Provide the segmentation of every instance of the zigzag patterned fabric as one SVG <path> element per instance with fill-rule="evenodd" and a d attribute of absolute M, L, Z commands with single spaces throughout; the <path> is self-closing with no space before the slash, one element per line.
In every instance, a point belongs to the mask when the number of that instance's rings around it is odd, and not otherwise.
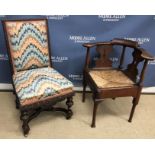
<path fill-rule="evenodd" d="M 23 106 L 32 104 L 38 101 L 39 100 L 43 100 L 49 98 L 47 97 L 53 98 L 51 97 L 56 97 L 61 96 L 68 93 L 73 92 L 73 84 L 58 72 L 52 68 L 48 67 L 43 67 L 45 68 L 41 68 L 24 71 L 18 72 L 17 73 L 13 75 L 13 80 L 17 94 L 19 98 L 21 105 Z"/>
<path fill-rule="evenodd" d="M 44 20 L 38 20 L 34 21 L 7 21 L 6 23 L 6 27 L 9 43 L 11 55 L 13 62 L 14 66 L 14 70 L 18 72 L 18 71 L 36 68 L 47 66 L 49 66 L 49 54 L 48 47 L 47 32 L 47 28 L 46 21 Z"/>

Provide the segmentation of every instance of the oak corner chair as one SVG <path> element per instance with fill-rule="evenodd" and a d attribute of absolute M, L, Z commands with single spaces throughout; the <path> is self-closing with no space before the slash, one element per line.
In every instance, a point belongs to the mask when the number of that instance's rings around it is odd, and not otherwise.
<path fill-rule="evenodd" d="M 14 93 L 16 97 L 16 108 L 21 110 L 21 114 L 20 118 L 23 122 L 23 125 L 22 125 L 24 137 L 28 135 L 30 128 L 28 124 L 31 120 L 37 116 L 43 111 L 60 111 L 66 114 L 66 119 L 70 119 L 73 113 L 71 109 L 73 102 L 72 98 L 74 94 L 73 85 L 72 83 L 52 67 L 50 51 L 49 37 L 48 30 L 48 24 L 47 19 L 28 19 L 24 20 L 8 20 L 2 21 L 6 40 L 11 69 L 13 89 L 14 89 Z M 68 108 L 64 108 L 55 106 L 57 102 L 61 101 L 67 99 L 66 103 Z"/>
<path fill-rule="evenodd" d="M 154 56 L 153 58 L 145 49 L 139 47 L 138 42 L 137 42 L 129 40 L 116 38 L 112 40 L 107 42 L 87 43 L 83 44 L 83 46 L 87 48 L 87 50 L 85 64 L 83 72 L 83 97 L 82 99 L 84 103 L 85 99 L 86 87 L 88 85 L 90 88 L 93 94 L 94 107 L 93 110 L 92 122 L 91 127 L 95 127 L 96 125 L 96 114 L 98 106 L 100 102 L 107 98 L 111 98 L 114 99 L 117 97 L 122 97 L 129 96 L 133 97 L 133 101 L 132 102 L 133 104 L 128 121 L 131 122 L 137 104 L 138 104 L 142 89 L 145 71 L 149 60 L 154 60 Z M 117 68 L 112 67 L 112 62 L 109 57 L 109 53 L 113 52 L 113 48 L 114 44 L 116 46 L 121 46 L 122 48 L 122 52 L 121 52 L 119 64 Z M 95 67 L 90 67 L 91 62 L 90 59 L 90 49 L 94 47 L 96 47 L 96 51 L 99 53 L 99 57 L 95 62 Z M 126 48 L 131 48 L 132 52 L 133 59 L 131 63 L 126 66 L 128 67 L 123 67 L 124 65 L 124 61 L 125 53 L 127 52 Z M 139 64 L 139 63 L 143 63 L 143 66 L 141 70 L 137 68 Z M 140 72 L 139 80 L 137 77 Z"/>

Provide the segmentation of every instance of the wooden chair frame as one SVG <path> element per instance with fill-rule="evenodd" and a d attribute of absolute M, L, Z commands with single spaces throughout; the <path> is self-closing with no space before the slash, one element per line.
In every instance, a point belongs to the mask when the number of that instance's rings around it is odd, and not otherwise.
<path fill-rule="evenodd" d="M 27 136 L 30 130 L 29 124 L 28 124 L 29 122 L 40 114 L 40 112 L 45 111 L 60 111 L 64 113 L 66 117 L 66 119 L 70 119 L 72 117 L 73 113 L 71 109 L 71 108 L 73 104 L 73 99 L 72 99 L 75 93 L 74 91 L 70 93 L 60 96 L 52 98 L 46 98 L 43 100 L 39 100 L 36 102 L 37 104 L 28 105 L 24 106 L 21 106 L 20 101 L 17 95 L 13 81 L 13 79 L 12 78 L 13 92 L 16 97 L 16 108 L 20 110 L 21 114 L 20 118 L 23 123 L 22 127 L 24 136 Z M 12 21 L 33 21 L 44 20 L 46 21 L 47 37 L 48 43 L 49 59 L 50 63 L 50 67 L 52 67 L 51 56 L 51 51 L 50 47 L 48 23 L 47 19 L 25 19 L 23 20 L 3 20 L 2 22 L 5 35 L 6 43 L 7 47 L 7 51 L 9 58 L 10 65 L 11 71 L 11 75 L 15 74 L 14 73 L 14 69 L 12 60 L 11 56 L 11 52 L 7 35 L 6 27 L 5 22 Z M 66 103 L 67 107 L 67 109 L 59 107 L 57 107 L 54 105 L 58 102 L 65 100 L 66 99 L 67 99 Z"/>
<path fill-rule="evenodd" d="M 117 97 L 119 97 L 132 96 L 133 98 L 133 102 L 132 100 L 133 105 L 131 110 L 129 120 L 127 121 L 131 122 L 136 107 L 139 101 L 140 96 L 143 85 L 144 75 L 147 65 L 149 60 L 154 60 L 154 58 L 144 49 L 140 48 L 137 42 L 123 39 L 116 38 L 108 42 L 87 43 L 83 44 L 83 46 L 87 48 L 87 50 L 84 69 L 83 72 L 83 96 L 82 100 L 84 103 L 85 99 L 86 88 L 87 84 L 90 88 L 93 94 L 93 98 L 94 104 L 92 122 L 91 127 L 95 127 L 96 123 L 96 116 L 97 108 L 100 102 L 107 98 L 111 98 L 113 99 Z M 123 46 L 122 47 L 122 51 L 119 65 L 117 69 L 121 71 L 131 79 L 131 80 L 136 83 L 132 86 L 125 87 L 107 88 L 98 88 L 95 82 L 89 74 L 89 71 L 94 70 L 99 70 L 112 69 L 112 60 L 111 62 L 107 55 L 111 52 L 113 45 Z M 96 61 L 96 65 L 94 68 L 90 68 L 90 48 L 92 48 L 93 47 L 100 48 L 99 52 L 100 54 L 100 59 Z M 123 70 L 123 65 L 125 54 L 126 48 L 129 47 L 133 49 L 133 59 L 132 63 L 127 66 L 127 69 Z M 140 74 L 140 78 L 137 82 L 138 69 L 137 67 L 140 62 L 143 62 L 143 67 Z"/>

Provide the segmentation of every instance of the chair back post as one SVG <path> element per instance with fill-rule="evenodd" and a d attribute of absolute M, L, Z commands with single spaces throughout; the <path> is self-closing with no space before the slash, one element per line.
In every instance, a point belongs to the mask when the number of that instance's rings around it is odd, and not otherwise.
<path fill-rule="evenodd" d="M 145 73 L 148 62 L 148 61 L 149 60 L 145 59 L 142 70 L 140 75 L 140 79 L 138 83 L 138 85 L 142 86 L 142 85 L 144 78 Z"/>
<path fill-rule="evenodd" d="M 48 51 L 49 57 L 49 61 L 50 67 L 53 67 L 53 64 L 51 58 L 52 60 L 52 53 L 50 39 L 51 41 L 50 36 L 48 23 L 48 19 L 46 19 L 46 25 L 47 37 L 48 47 L 49 53 Z"/>
<path fill-rule="evenodd" d="M 12 58 L 11 56 L 9 42 L 7 36 L 7 32 L 5 22 L 6 21 L 2 20 L 2 24 L 3 28 L 4 36 L 6 44 L 7 49 L 6 47 L 7 51 L 7 53 L 9 60 L 9 64 L 11 71 L 11 75 L 15 74 L 14 73 L 14 70 Z"/>
<path fill-rule="evenodd" d="M 127 46 L 123 45 L 122 54 L 121 53 L 120 63 L 118 68 L 121 69 L 122 69 L 122 66 L 124 62 L 125 51 L 126 47 Z"/>
<path fill-rule="evenodd" d="M 85 61 L 84 70 L 87 70 L 89 68 L 90 58 L 90 47 L 85 47 L 87 48 Z"/>

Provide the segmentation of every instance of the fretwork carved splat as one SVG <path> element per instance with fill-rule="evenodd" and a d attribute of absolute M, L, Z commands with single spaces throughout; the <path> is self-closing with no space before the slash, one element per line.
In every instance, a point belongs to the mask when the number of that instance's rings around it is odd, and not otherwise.
<path fill-rule="evenodd" d="M 110 57 L 108 57 L 110 52 L 112 52 L 112 45 L 99 45 L 101 46 L 97 46 L 96 51 L 99 52 L 100 57 L 99 58 L 95 63 L 96 63 L 96 67 L 112 67 L 112 61 L 108 58 Z"/>
<path fill-rule="evenodd" d="M 132 63 L 128 65 L 126 70 L 125 71 L 126 75 L 128 75 L 132 80 L 136 82 L 138 73 L 138 68 L 137 68 L 139 63 L 144 60 L 141 56 L 141 52 L 140 51 L 136 51 L 134 50 L 132 54 L 133 58 L 133 59 Z"/>

